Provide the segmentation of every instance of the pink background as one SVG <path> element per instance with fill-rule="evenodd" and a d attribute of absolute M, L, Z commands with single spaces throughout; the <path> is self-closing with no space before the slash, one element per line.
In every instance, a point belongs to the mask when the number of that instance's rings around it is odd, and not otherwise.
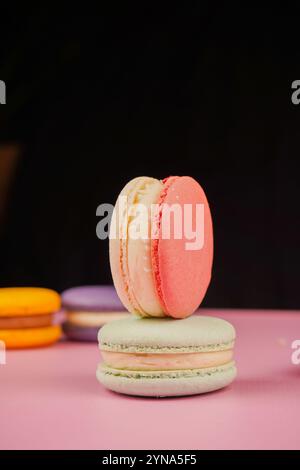
<path fill-rule="evenodd" d="M 0 365 L 0 449 L 7 449 L 266 449 L 300 449 L 300 366 L 291 364 L 291 341 L 300 338 L 300 312 L 207 310 L 203 312 L 227 319 L 235 325 L 237 331 L 236 360 L 238 368 L 238 378 L 231 386 L 218 392 L 190 397 L 157 399 L 130 397 L 115 394 L 106 390 L 96 381 L 95 372 L 99 357 L 99 352 L 96 344 L 62 342 L 52 347 L 42 349 L 7 352 L 7 365 Z"/>

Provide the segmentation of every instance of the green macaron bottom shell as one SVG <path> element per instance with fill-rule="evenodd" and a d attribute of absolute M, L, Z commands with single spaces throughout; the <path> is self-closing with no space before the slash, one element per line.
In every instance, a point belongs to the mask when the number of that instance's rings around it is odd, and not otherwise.
<path fill-rule="evenodd" d="M 226 364 L 209 368 L 182 370 L 154 371 L 132 371 L 121 369 L 113 369 L 103 364 L 99 364 L 96 375 L 100 383 L 110 390 L 123 394 L 139 396 L 159 397 L 185 396 L 205 393 L 217 390 L 226 387 L 235 379 L 237 372 L 234 360 Z"/>

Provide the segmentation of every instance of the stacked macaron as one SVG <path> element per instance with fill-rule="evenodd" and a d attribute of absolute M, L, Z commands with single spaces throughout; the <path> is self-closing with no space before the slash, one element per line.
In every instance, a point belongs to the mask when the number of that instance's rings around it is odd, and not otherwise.
<path fill-rule="evenodd" d="M 144 319 L 132 317 L 128 320 L 120 320 L 104 327 L 99 336 L 100 349 L 104 363 L 98 366 L 97 373 L 98 380 L 109 389 L 121 393 L 144 396 L 171 396 L 190 395 L 212 391 L 228 385 L 234 378 L 236 373 L 233 358 L 233 349 L 235 334 L 234 329 L 231 324 L 222 319 L 198 315 L 176 322 L 168 318 L 162 319 Z"/>
<path fill-rule="evenodd" d="M 69 339 L 77 341 L 97 341 L 97 336 L 99 328 L 105 324 L 113 320 L 118 320 L 127 316 L 124 307 L 120 301 L 113 286 L 82 286 L 68 289 L 62 293 L 62 306 L 66 314 L 66 321 L 63 326 L 64 332 Z"/>
<path fill-rule="evenodd" d="M 62 316 L 60 310 L 60 296 L 53 290 L 41 288 L 0 288 L 0 340 L 4 342 L 7 349 L 28 348 L 32 347 L 47 346 L 57 341 L 61 335 L 61 329 L 60 324 L 62 320 Z"/>
<path fill-rule="evenodd" d="M 191 177 L 171 177 L 162 181 L 152 178 L 140 177 L 132 180 L 122 190 L 116 203 L 110 235 L 110 263 L 114 283 L 119 296 L 128 311 L 143 316 L 183 318 L 193 313 L 202 301 L 210 282 L 213 256 L 213 233 L 210 209 L 204 192 L 200 185 Z M 170 230 L 170 236 L 167 232 L 168 226 L 168 212 L 182 208 L 182 213 L 174 219 L 179 224 L 183 220 L 186 224 L 186 229 Z M 147 230 L 141 230 L 141 236 L 131 236 L 136 225 L 147 224 Z M 195 249 L 197 239 L 205 241 L 201 249 Z M 147 212 L 147 220 L 140 218 L 142 206 Z M 202 209 L 205 223 L 200 226 L 201 220 L 198 209 Z M 123 206 L 126 200 L 128 208 L 124 213 Z M 192 221 L 187 220 L 190 212 Z M 194 239 L 190 236 L 195 232 Z"/>
<path fill-rule="evenodd" d="M 110 261 L 113 280 L 119 296 L 128 311 L 134 314 L 132 318 L 115 322 L 103 327 L 98 336 L 103 361 L 97 369 L 97 379 L 108 388 L 121 393 L 148 396 L 173 396 L 203 393 L 221 388 L 231 383 L 236 375 L 233 353 L 235 331 L 232 325 L 221 319 L 202 316 L 189 317 L 198 308 L 204 297 L 210 282 L 213 257 L 213 231 L 210 210 L 204 191 L 192 177 L 168 177 L 162 181 L 153 178 L 139 177 L 129 182 L 120 193 L 115 207 L 110 230 Z"/>

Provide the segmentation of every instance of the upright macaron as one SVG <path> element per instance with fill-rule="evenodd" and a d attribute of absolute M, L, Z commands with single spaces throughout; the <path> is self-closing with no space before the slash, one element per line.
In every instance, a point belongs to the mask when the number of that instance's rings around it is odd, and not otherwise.
<path fill-rule="evenodd" d="M 211 279 L 213 255 L 213 231 L 211 214 L 206 196 L 199 183 L 189 176 L 172 176 L 161 181 L 150 177 L 138 177 L 129 182 L 122 190 L 117 200 L 113 215 L 110 233 L 110 265 L 115 286 L 119 296 L 126 308 L 131 312 L 144 317 L 163 317 L 184 318 L 192 314 L 202 302 Z M 141 231 L 139 237 L 137 228 Z"/>
<path fill-rule="evenodd" d="M 108 285 L 104 286 L 85 286 L 70 288 L 62 293 L 62 306 L 66 314 L 66 321 L 63 326 L 64 332 L 69 339 L 81 341 L 97 341 L 97 336 L 99 328 L 105 324 L 113 320 L 118 320 L 127 316 L 124 307 L 120 301 L 113 286 Z"/>
<path fill-rule="evenodd" d="M 233 381 L 236 375 L 236 369 L 233 357 L 233 352 L 235 337 L 235 329 L 231 324 L 222 319 L 200 315 L 195 316 L 178 321 L 167 318 L 162 319 L 133 317 L 108 324 L 101 329 L 98 337 L 102 360 L 97 369 L 97 379 L 107 388 L 116 392 L 133 395 L 148 396 L 173 396 L 190 395 L 209 392 L 225 387 Z"/>
<path fill-rule="evenodd" d="M 20 287 L 16 288 L 0 288 L 0 340 L 4 341 L 6 348 L 11 349 L 45 346 L 55 342 L 61 337 L 61 328 L 59 325 L 62 319 L 59 311 L 61 303 L 59 294 L 52 290 L 41 288 L 35 288 Z"/>

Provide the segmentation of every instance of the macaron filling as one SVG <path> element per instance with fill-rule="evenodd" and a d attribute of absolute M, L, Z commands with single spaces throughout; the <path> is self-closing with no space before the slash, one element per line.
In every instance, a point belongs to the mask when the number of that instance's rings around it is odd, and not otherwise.
<path fill-rule="evenodd" d="M 114 312 L 116 311 L 108 312 L 99 312 L 77 311 L 67 311 L 67 320 L 69 324 L 86 327 L 100 327 L 109 322 L 112 321 L 121 319 L 126 318 L 126 313 L 122 312 Z"/>
<path fill-rule="evenodd" d="M 132 313 L 137 313 L 142 316 L 164 316 L 164 312 L 158 297 L 154 281 L 154 277 L 152 265 L 151 244 L 151 234 L 152 230 L 151 219 L 151 209 L 157 202 L 163 186 L 162 182 L 153 178 L 142 177 L 128 195 L 128 206 L 131 213 L 122 220 L 121 228 L 120 253 L 121 271 L 126 293 L 128 297 L 128 301 L 131 306 Z M 131 236 L 133 230 L 137 224 L 140 216 L 139 209 L 140 204 L 147 210 L 148 218 L 148 232 L 144 238 L 140 237 L 136 238 Z"/>
<path fill-rule="evenodd" d="M 136 353 L 138 354 L 107 351 L 100 351 L 105 365 L 106 366 L 116 369 L 135 370 L 145 370 L 149 371 L 160 370 L 174 370 L 197 369 L 219 366 L 229 363 L 233 357 L 233 349 L 229 350 L 197 353 L 180 353 L 162 354 Z"/>
<path fill-rule="evenodd" d="M 52 314 L 47 314 L 45 315 L 38 315 L 18 317 L 0 317 L 0 329 L 13 329 L 23 328 L 46 327 L 52 324 Z"/>
<path fill-rule="evenodd" d="M 20 316 L 0 317 L 0 329 L 8 329 L 31 328 L 36 328 L 47 327 L 53 325 L 58 325 L 64 321 L 64 313 L 61 311 L 50 314 L 43 314 L 37 315 L 37 314 L 25 316 Z"/>

